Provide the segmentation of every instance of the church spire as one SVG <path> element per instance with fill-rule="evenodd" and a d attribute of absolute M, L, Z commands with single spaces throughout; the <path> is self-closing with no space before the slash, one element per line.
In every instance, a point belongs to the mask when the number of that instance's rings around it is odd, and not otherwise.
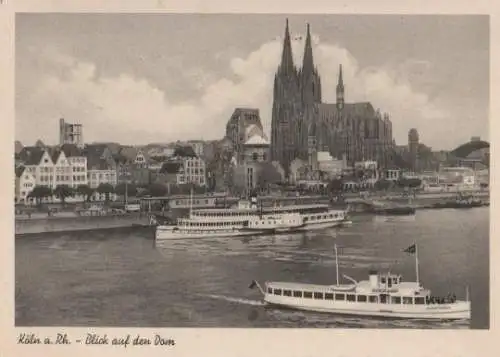
<path fill-rule="evenodd" d="M 303 58 L 302 71 L 303 75 L 307 76 L 312 74 L 314 71 L 314 66 L 313 57 L 312 46 L 311 42 L 310 27 L 309 23 L 307 23 L 307 32 L 305 44 L 304 54 Z"/>
<path fill-rule="evenodd" d="M 286 73 L 292 73 L 295 69 L 293 61 L 293 57 L 292 52 L 290 35 L 289 31 L 288 18 L 286 20 L 285 38 L 284 39 L 282 57 L 280 68 L 281 72 Z"/>
<path fill-rule="evenodd" d="M 344 103 L 345 97 L 343 80 L 342 71 L 342 64 L 340 64 L 339 67 L 339 74 L 338 83 L 336 89 L 337 108 L 340 110 L 344 107 Z"/>

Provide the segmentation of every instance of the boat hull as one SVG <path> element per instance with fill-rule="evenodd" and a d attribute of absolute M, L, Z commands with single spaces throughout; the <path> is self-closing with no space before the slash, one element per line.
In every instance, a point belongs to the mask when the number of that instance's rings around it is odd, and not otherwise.
<path fill-rule="evenodd" d="M 357 316 L 393 318 L 435 320 L 470 320 L 470 302 L 464 301 L 458 301 L 454 303 L 444 304 L 416 305 L 369 303 L 326 301 L 288 297 L 278 297 L 266 294 L 263 301 L 270 306 L 282 307 L 292 309 L 315 312 Z"/>
<path fill-rule="evenodd" d="M 340 220 L 329 220 L 331 221 L 309 222 L 300 226 L 287 228 L 283 231 L 279 231 L 275 229 L 264 229 L 260 230 L 254 229 L 247 229 L 243 227 L 231 229 L 211 230 L 191 230 L 175 229 L 175 226 L 166 228 L 162 228 L 166 226 L 158 226 L 156 230 L 156 240 L 188 239 L 189 238 L 207 238 L 211 237 L 215 238 L 226 237 L 235 237 L 253 235 L 277 234 L 301 232 L 330 228 L 344 225 L 348 221 Z"/>
<path fill-rule="evenodd" d="M 173 230 L 157 229 L 156 234 L 156 240 L 160 241 L 165 240 L 186 239 L 207 238 L 214 237 L 212 238 L 227 237 L 233 237 L 253 235 L 258 235 L 263 233 L 257 231 L 235 230 L 230 230 L 208 231 L 185 231 L 179 230 L 175 231 Z"/>

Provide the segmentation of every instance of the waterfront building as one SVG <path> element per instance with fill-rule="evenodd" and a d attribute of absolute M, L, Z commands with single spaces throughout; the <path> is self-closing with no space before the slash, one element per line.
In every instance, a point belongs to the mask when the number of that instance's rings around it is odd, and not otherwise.
<path fill-rule="evenodd" d="M 36 180 L 35 176 L 31 173 L 27 171 L 26 167 L 21 166 L 15 169 L 15 203 L 30 204 L 34 202 L 34 198 L 27 197 L 36 185 Z"/>
<path fill-rule="evenodd" d="M 73 144 L 80 148 L 84 148 L 83 133 L 83 128 L 82 124 L 75 124 L 66 122 L 62 117 L 59 121 L 59 145 L 61 146 L 65 144 Z"/>
<path fill-rule="evenodd" d="M 64 185 L 75 189 L 80 185 L 84 185 L 88 183 L 87 176 L 87 160 L 82 150 L 73 144 L 64 144 L 62 147 L 49 150 L 37 147 L 26 147 L 19 153 L 19 157 L 22 162 L 22 166 L 19 166 L 16 173 L 20 175 L 19 190 L 16 189 L 17 196 L 16 201 L 22 201 L 26 203 L 30 203 L 34 201 L 26 198 L 35 186 L 46 186 L 53 190 L 58 186 Z M 49 197 L 43 200 L 45 202 L 56 202 L 59 200 L 54 197 Z M 78 200 L 82 198 L 76 195 L 68 200 Z M 33 185 L 29 186 L 25 186 L 33 181 Z M 20 182 L 24 180 L 30 182 Z"/>
<path fill-rule="evenodd" d="M 336 103 L 330 104 L 322 102 L 321 78 L 314 64 L 310 30 L 308 24 L 302 67 L 297 70 L 293 60 L 289 30 L 287 20 L 281 62 L 275 75 L 274 84 L 271 135 L 271 157 L 280 163 L 289 177 L 291 164 L 296 157 L 307 161 L 311 156 L 311 143 L 315 143 L 316 151 L 329 151 L 333 157 L 345 157 L 349 165 L 363 158 L 375 160 L 382 166 L 387 167 L 392 159 L 391 153 L 393 145 L 392 132 L 392 123 L 388 114 L 382 114 L 369 103 L 347 103 L 341 64 L 339 68 L 338 82 L 336 90 Z M 310 127 L 314 122 L 316 134 L 312 137 Z"/>
<path fill-rule="evenodd" d="M 196 155 L 196 156 L 200 157 L 204 156 L 205 146 L 205 142 L 201 140 L 191 140 L 186 143 L 191 146 Z"/>
<path fill-rule="evenodd" d="M 397 181 L 400 179 L 401 175 L 401 170 L 399 169 L 385 169 L 383 172 L 384 177 L 386 180 L 393 181 Z"/>
<path fill-rule="evenodd" d="M 206 172 L 205 163 L 203 159 L 196 157 L 184 157 L 182 160 L 182 168 L 181 173 L 178 177 L 178 184 L 188 184 L 190 183 L 195 185 L 204 187 L 206 184 Z"/>
<path fill-rule="evenodd" d="M 83 151 L 74 144 L 64 144 L 60 149 L 53 152 L 52 157 L 54 163 L 55 187 L 59 185 L 68 185 L 69 187 L 76 188 L 80 185 L 86 185 L 88 181 L 87 176 L 87 159 L 84 154 Z"/>
<path fill-rule="evenodd" d="M 267 162 L 269 159 L 269 149 L 270 145 L 268 140 L 263 131 L 259 126 L 255 125 L 251 125 L 247 127 L 245 135 L 246 140 L 242 148 L 241 159 L 241 164 L 246 164 L 258 162 Z"/>
<path fill-rule="evenodd" d="M 346 159 L 344 154 L 344 158 L 340 160 L 331 156 L 331 154 L 327 151 L 321 151 L 317 153 L 318 170 L 324 175 L 323 179 L 327 179 L 329 180 L 342 175 L 343 170 L 347 167 Z"/>
<path fill-rule="evenodd" d="M 201 187 L 205 187 L 207 183 L 206 176 L 206 169 L 204 160 L 196 157 L 176 157 L 164 162 L 158 174 L 154 174 L 153 181 L 167 185 L 178 185 L 193 184 Z"/>
<path fill-rule="evenodd" d="M 419 161 L 419 136 L 418 131 L 414 128 L 413 128 L 409 130 L 408 137 L 408 151 L 409 155 L 408 156 L 410 167 L 411 170 L 415 172 L 419 170 L 418 159 Z"/>
<path fill-rule="evenodd" d="M 92 196 L 92 200 L 97 201 L 104 201 L 106 198 L 106 192 L 98 192 L 96 189 L 102 184 L 106 184 L 110 185 L 114 188 L 118 184 L 116 164 L 108 162 L 103 158 L 99 156 L 95 155 L 87 155 L 87 171 L 88 183 L 90 187 L 95 190 Z M 111 201 L 116 200 L 116 193 L 112 193 L 108 195 Z"/>
<path fill-rule="evenodd" d="M 148 151 L 140 148 L 132 147 L 122 147 L 120 151 L 119 150 L 119 155 L 124 158 L 125 164 L 130 166 L 146 168 L 148 167 L 149 161 Z"/>
<path fill-rule="evenodd" d="M 290 165 L 289 179 L 289 183 L 293 185 L 297 185 L 299 181 L 305 180 L 307 179 L 306 174 L 307 176 L 308 168 L 309 164 L 305 161 L 300 159 L 301 158 L 295 158 Z"/>
<path fill-rule="evenodd" d="M 260 117 L 259 110 L 254 108 L 236 108 L 230 118 L 226 125 L 226 137 L 230 140 L 237 162 L 240 163 L 243 159 L 245 147 L 245 144 L 250 137 L 259 132 L 263 134 L 263 128 Z"/>

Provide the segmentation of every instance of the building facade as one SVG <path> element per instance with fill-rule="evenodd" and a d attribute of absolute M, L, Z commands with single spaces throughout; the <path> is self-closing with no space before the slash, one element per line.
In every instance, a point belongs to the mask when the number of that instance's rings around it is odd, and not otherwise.
<path fill-rule="evenodd" d="M 83 133 L 83 128 L 82 124 L 75 124 L 66 122 L 62 117 L 59 121 L 59 145 L 69 144 L 73 144 L 80 148 L 84 148 Z"/>
<path fill-rule="evenodd" d="M 238 162 L 239 162 L 243 159 L 245 143 L 251 134 L 248 129 L 250 127 L 254 128 L 251 130 L 259 130 L 263 133 L 263 128 L 260 117 L 259 110 L 252 108 L 236 108 L 230 118 L 226 125 L 226 136 L 231 142 L 233 151 Z"/>
<path fill-rule="evenodd" d="M 206 184 L 206 171 L 205 162 L 201 158 L 195 157 L 185 157 L 182 161 L 182 170 L 179 174 L 178 179 L 178 184 L 192 184 L 204 187 Z"/>

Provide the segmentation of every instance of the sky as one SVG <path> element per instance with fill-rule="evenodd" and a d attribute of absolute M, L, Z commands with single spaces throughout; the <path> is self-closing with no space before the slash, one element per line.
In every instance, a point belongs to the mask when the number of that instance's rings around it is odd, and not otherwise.
<path fill-rule="evenodd" d="M 370 101 L 375 108 L 389 114 L 393 124 L 393 134 L 398 146 L 407 143 L 409 129 L 418 128 L 420 141 L 436 150 L 450 150 L 476 136 L 489 141 L 489 20 L 487 16 L 457 15 L 380 15 L 190 14 L 65 14 L 16 14 L 16 140 L 32 146 L 38 138 L 48 144 L 57 144 L 59 118 L 82 124 L 85 142 L 110 141 L 133 145 L 194 139 L 221 139 L 225 134 L 225 125 L 236 107 L 258 107 L 265 130 L 270 131 L 274 74 L 280 61 L 286 17 L 289 21 L 295 63 L 300 66 L 307 22 L 311 26 L 314 60 L 321 77 L 323 102 L 334 103 L 339 63 L 343 68 L 346 102 Z"/>

